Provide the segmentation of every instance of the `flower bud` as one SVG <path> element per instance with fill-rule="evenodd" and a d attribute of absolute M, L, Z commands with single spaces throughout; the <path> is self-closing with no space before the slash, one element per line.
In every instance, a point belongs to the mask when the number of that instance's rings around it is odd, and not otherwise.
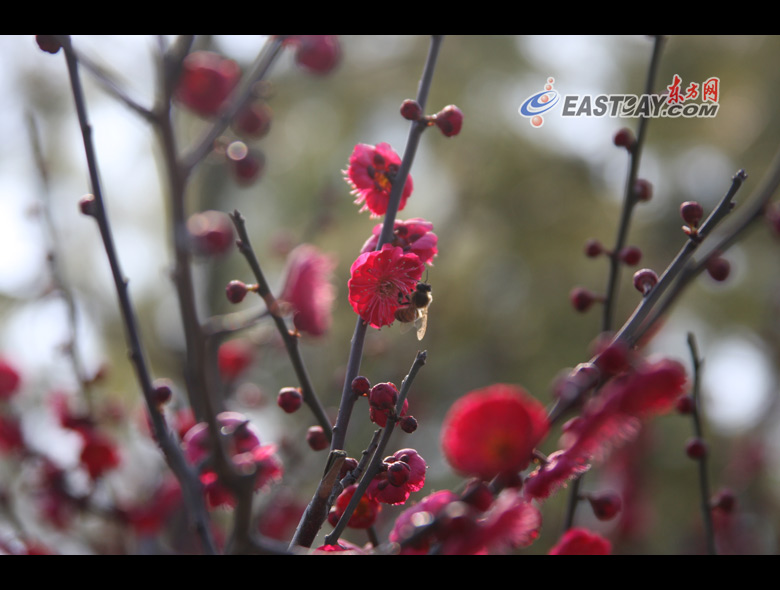
<path fill-rule="evenodd" d="M 367 396 L 371 388 L 370 382 L 365 376 L 359 376 L 352 380 L 351 386 L 352 392 L 357 396 Z"/>
<path fill-rule="evenodd" d="M 405 416 L 400 420 L 399 425 L 402 430 L 407 433 L 411 433 L 415 431 L 418 427 L 418 423 L 416 419 L 412 416 Z"/>
<path fill-rule="evenodd" d="M 622 507 L 622 502 L 619 495 L 611 492 L 601 494 L 588 496 L 588 500 L 597 519 L 604 521 L 613 519 L 620 511 Z"/>
<path fill-rule="evenodd" d="M 652 269 L 643 269 L 636 272 L 633 276 L 633 282 L 636 289 L 646 296 L 658 282 L 657 274 Z"/>
<path fill-rule="evenodd" d="M 727 279 L 730 273 L 730 263 L 724 258 L 718 255 L 714 255 L 708 259 L 706 266 L 707 271 L 712 278 L 717 281 L 723 281 Z"/>
<path fill-rule="evenodd" d="M 402 103 L 400 110 L 401 115 L 406 119 L 411 121 L 415 121 L 419 119 L 422 115 L 422 108 L 416 100 L 408 99 Z"/>
<path fill-rule="evenodd" d="M 312 450 L 319 451 L 329 447 L 329 441 L 322 427 L 320 426 L 312 426 L 307 430 L 306 440 Z"/>
<path fill-rule="evenodd" d="M 381 383 L 374 386 L 369 393 L 369 402 L 372 407 L 381 410 L 390 410 L 394 409 L 398 400 L 398 392 L 394 384 L 390 383 Z"/>
<path fill-rule="evenodd" d="M 698 202 L 692 201 L 686 201 L 680 205 L 680 215 L 687 225 L 694 228 L 698 226 L 703 216 L 703 208 Z"/>
<path fill-rule="evenodd" d="M 618 254 L 618 258 L 625 264 L 631 266 L 635 266 L 640 262 L 642 255 L 642 251 L 638 247 L 632 246 L 628 246 L 621 249 Z"/>
<path fill-rule="evenodd" d="M 637 179 L 634 185 L 634 192 L 638 201 L 645 202 L 649 201 L 652 197 L 653 188 L 650 182 L 644 179 Z"/>
<path fill-rule="evenodd" d="M 277 405 L 287 413 L 293 413 L 301 407 L 303 403 L 303 398 L 300 388 L 286 387 L 281 389 L 277 397 Z"/>
<path fill-rule="evenodd" d="M 705 457 L 708 449 L 706 443 L 701 439 L 697 437 L 694 437 L 687 442 L 685 450 L 688 457 L 695 460 L 699 460 Z"/>
<path fill-rule="evenodd" d="M 227 298 L 231 303 L 238 304 L 243 300 L 250 289 L 245 283 L 237 280 L 234 280 L 229 282 L 226 288 L 226 294 Z"/>
<path fill-rule="evenodd" d="M 450 137 L 457 135 L 461 130 L 463 119 L 463 114 L 457 106 L 453 105 L 448 105 L 433 117 L 435 117 L 434 121 L 437 126 L 445 136 Z"/>
<path fill-rule="evenodd" d="M 622 128 L 614 135 L 613 140 L 614 145 L 618 147 L 622 147 L 626 149 L 630 152 L 633 151 L 634 146 L 636 141 L 633 133 L 630 129 L 626 128 Z"/>

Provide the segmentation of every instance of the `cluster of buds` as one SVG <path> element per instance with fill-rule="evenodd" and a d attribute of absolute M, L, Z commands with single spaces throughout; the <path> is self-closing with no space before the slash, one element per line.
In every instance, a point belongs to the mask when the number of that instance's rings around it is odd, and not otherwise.
<path fill-rule="evenodd" d="M 425 116 L 420 105 L 416 100 L 408 99 L 402 103 L 400 110 L 402 116 L 406 119 L 412 121 L 418 121 L 423 120 L 428 127 L 436 125 L 445 137 L 451 137 L 459 134 L 461 130 L 463 121 L 463 113 L 456 105 L 448 105 L 436 114 Z"/>

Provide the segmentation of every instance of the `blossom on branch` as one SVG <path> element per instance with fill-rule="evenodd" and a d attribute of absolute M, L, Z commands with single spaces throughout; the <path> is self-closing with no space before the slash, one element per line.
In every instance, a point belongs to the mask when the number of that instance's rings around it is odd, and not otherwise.
<path fill-rule="evenodd" d="M 526 479 L 524 490 L 527 498 L 543 499 L 577 475 L 588 469 L 592 461 L 601 460 L 614 448 L 637 434 L 643 421 L 654 415 L 666 413 L 672 409 L 677 398 L 684 393 L 687 382 L 685 368 L 679 363 L 666 358 L 654 363 L 646 363 L 610 381 L 597 397 L 592 398 L 580 416 L 569 422 L 564 428 L 562 439 L 563 449 L 549 456 L 547 463 L 536 470 Z"/>
<path fill-rule="evenodd" d="M 396 220 L 394 224 L 393 238 L 390 244 L 402 248 L 405 253 L 411 252 L 417 255 L 423 263 L 433 265 L 432 261 L 438 252 L 437 246 L 438 236 L 432 232 L 433 224 L 421 218 L 413 218 L 405 221 Z M 377 224 L 372 231 L 372 236 L 367 240 L 362 248 L 361 253 L 369 252 L 376 249 L 382 230 L 382 224 Z"/>
<path fill-rule="evenodd" d="M 401 248 L 386 243 L 381 250 L 362 253 L 351 266 L 351 277 L 348 282 L 349 300 L 354 310 L 366 322 L 376 329 L 393 324 L 395 311 L 403 305 L 404 297 L 410 294 L 422 276 L 424 265 L 416 254 L 411 253 L 405 254 Z"/>
<path fill-rule="evenodd" d="M 351 194 L 356 196 L 355 204 L 362 204 L 360 211 L 370 210 L 372 217 L 378 217 L 386 213 L 392 188 L 401 163 L 401 159 L 388 143 L 380 143 L 375 146 L 364 144 L 356 145 L 350 157 L 348 169 L 344 171 L 345 179 L 352 188 Z M 408 175 L 400 199 L 398 210 L 402 210 L 413 189 L 412 175 Z"/>
<path fill-rule="evenodd" d="M 314 336 L 320 336 L 326 333 L 332 323 L 332 309 L 335 298 L 335 289 L 330 279 L 336 263 L 332 258 L 319 252 L 313 245 L 303 244 L 291 251 L 288 257 L 288 268 L 284 286 L 279 299 L 292 305 L 293 311 L 293 324 L 298 331 Z"/>
<path fill-rule="evenodd" d="M 503 384 L 495 384 L 466 394 L 451 407 L 444 420 L 441 437 L 444 454 L 451 466 L 460 473 L 477 476 L 486 480 L 500 474 L 516 473 L 526 468 L 531 460 L 533 450 L 548 432 L 549 425 L 543 405 L 518 386 Z"/>

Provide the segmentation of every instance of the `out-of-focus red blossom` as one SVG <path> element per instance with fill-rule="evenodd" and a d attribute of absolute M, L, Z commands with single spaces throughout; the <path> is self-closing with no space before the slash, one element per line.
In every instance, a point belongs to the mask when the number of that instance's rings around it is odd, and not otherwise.
<path fill-rule="evenodd" d="M 187 229 L 191 240 L 192 248 L 195 254 L 203 256 L 219 256 L 228 252 L 234 244 L 234 237 L 233 226 L 227 214 L 219 211 L 208 210 L 193 214 L 187 221 Z"/>
<path fill-rule="evenodd" d="M 83 429 L 79 432 L 84 440 L 84 444 L 80 457 L 81 464 L 86 468 L 92 479 L 95 479 L 101 476 L 106 472 L 115 468 L 120 464 L 120 456 L 115 443 L 105 435 L 93 428 L 94 429 Z"/>
<path fill-rule="evenodd" d="M 273 444 L 261 445 L 259 434 L 255 426 L 251 424 L 246 416 L 237 412 L 227 411 L 217 415 L 217 420 L 223 433 L 227 435 L 227 449 L 233 463 L 244 473 L 254 469 L 256 491 L 267 486 L 281 478 L 282 466 L 276 454 L 277 447 Z M 197 424 L 187 432 L 182 442 L 182 447 L 188 461 L 194 465 L 198 465 L 212 452 L 207 422 Z M 206 470 L 199 476 L 206 492 L 208 502 L 211 507 L 227 505 L 234 506 L 234 498 L 220 483 L 215 471 Z"/>
<path fill-rule="evenodd" d="M 284 286 L 279 299 L 288 302 L 293 308 L 293 324 L 298 331 L 315 337 L 324 335 L 331 326 L 333 305 L 336 294 L 331 279 L 336 263 L 333 258 L 320 252 L 316 247 L 308 244 L 302 244 L 290 252 L 287 263 L 288 267 Z"/>
<path fill-rule="evenodd" d="M 536 470 L 526 479 L 524 490 L 526 497 L 540 499 L 545 498 L 570 479 L 588 469 L 591 461 L 603 459 L 616 447 L 627 440 L 634 438 L 639 431 L 641 422 L 654 415 L 666 413 L 672 409 L 678 397 L 685 392 L 687 381 L 684 367 L 678 362 L 666 358 L 653 363 L 645 363 L 609 382 L 597 397 L 591 399 L 577 419 L 570 422 L 564 430 L 561 443 L 564 449 L 549 456 L 547 463 Z"/>
<path fill-rule="evenodd" d="M 548 432 L 549 425 L 543 405 L 519 386 L 504 384 L 496 384 L 470 392 L 455 402 L 444 418 L 441 434 L 441 441 L 445 457 L 452 467 L 460 473 L 490 479 L 499 474 L 521 471 L 528 466 L 535 448 Z"/>
<path fill-rule="evenodd" d="M 5 555 L 53 555 L 54 553 L 49 547 L 35 541 L 24 540 L 17 538 L 11 539 L 0 539 L 0 556 Z"/>
<path fill-rule="evenodd" d="M 259 139 L 265 136 L 270 130 L 272 118 L 272 112 L 269 106 L 265 102 L 255 101 L 241 109 L 233 120 L 232 127 L 237 133 L 243 137 L 250 139 Z"/>
<path fill-rule="evenodd" d="M 25 445 L 23 436 L 18 418 L 14 416 L 0 414 L 0 452 L 12 452 L 24 450 Z"/>
<path fill-rule="evenodd" d="M 334 35 L 290 35 L 285 40 L 285 44 L 296 48 L 295 59 L 296 63 L 312 73 L 323 75 L 331 72 L 339 64 L 341 57 L 341 48 L 338 36 Z"/>
<path fill-rule="evenodd" d="M 214 53 L 203 51 L 197 51 L 187 55 L 182 64 L 182 72 L 175 93 L 175 98 L 183 105 L 194 112 L 204 117 L 210 117 L 217 114 L 240 80 L 241 73 L 240 68 L 236 62 Z"/>
<path fill-rule="evenodd" d="M 239 338 L 227 341 L 221 344 L 218 350 L 217 359 L 218 366 L 221 376 L 227 381 L 233 381 L 245 371 L 250 366 L 254 359 L 255 348 L 249 340 Z"/>
<path fill-rule="evenodd" d="M 40 477 L 37 488 L 33 494 L 44 518 L 55 527 L 61 530 L 65 529 L 68 525 L 74 512 L 74 503 L 70 496 L 66 493 L 65 472 L 49 460 L 44 460 L 40 468 Z"/>
<path fill-rule="evenodd" d="M 405 221 L 395 220 L 393 238 L 390 244 L 402 248 L 405 253 L 415 253 L 422 262 L 432 266 L 432 260 L 438 254 L 437 244 L 438 238 L 432 231 L 433 227 L 432 223 L 421 218 L 413 218 Z M 361 250 L 361 254 L 375 250 L 382 230 L 382 224 L 377 224 L 372 231 L 372 236 L 366 241 Z"/>
<path fill-rule="evenodd" d="M 427 496 L 414 505 L 404 510 L 397 518 L 389 535 L 389 542 L 403 544 L 399 553 L 407 555 L 427 554 L 433 544 L 438 541 L 434 529 L 410 542 L 405 542 L 414 535 L 420 524 L 430 523 L 451 503 L 459 500 L 458 495 L 448 490 L 440 490 Z"/>
<path fill-rule="evenodd" d="M 390 194 L 401 163 L 401 159 L 388 143 L 380 143 L 375 146 L 364 144 L 356 145 L 350 157 L 348 169 L 344 171 L 345 179 L 352 188 L 351 194 L 356 196 L 355 204 L 362 204 L 360 211 L 369 210 L 371 217 L 378 217 L 386 213 Z M 413 190 L 412 175 L 408 175 L 400 198 L 398 210 L 403 210 L 407 200 Z"/>
<path fill-rule="evenodd" d="M 484 514 L 461 502 L 454 502 L 444 509 L 445 520 L 438 534 L 441 544 L 439 553 L 446 555 L 482 555 L 494 553 L 503 553 L 509 550 L 530 545 L 538 536 L 542 521 L 540 511 L 532 504 L 525 501 L 513 490 L 505 489 Z"/>
<path fill-rule="evenodd" d="M 284 492 L 274 495 L 264 512 L 259 516 L 257 532 L 265 537 L 278 540 L 290 540 L 305 510 L 307 505 L 285 490 Z"/>
<path fill-rule="evenodd" d="M 440 555 L 476 555 L 502 552 L 531 544 L 538 536 L 541 525 L 541 514 L 533 504 L 527 502 L 513 490 L 505 489 L 485 511 L 460 501 L 460 497 L 448 490 L 435 492 L 400 514 L 389 536 L 391 542 L 402 544 L 400 554 L 426 554 L 435 544 Z M 438 517 L 441 523 L 412 542 L 405 542 L 417 532 L 417 525 L 429 524 Z"/>
<path fill-rule="evenodd" d="M 340 539 L 337 545 L 322 545 L 315 550 L 315 554 L 325 554 L 332 553 L 354 555 L 361 555 L 366 554 L 366 551 L 362 548 L 348 541 Z"/>
<path fill-rule="evenodd" d="M 566 531 L 559 541 L 548 553 L 548 555 L 610 555 L 612 548 L 610 541 L 595 533 L 583 528 L 573 528 Z"/>
<path fill-rule="evenodd" d="M 127 508 L 122 511 L 124 518 L 137 534 L 144 536 L 157 534 L 170 516 L 181 503 L 182 499 L 181 487 L 175 477 L 166 477 L 147 501 Z"/>
<path fill-rule="evenodd" d="M 424 487 L 427 465 L 424 459 L 418 454 L 416 450 L 407 448 L 398 451 L 391 456 L 385 459 L 385 463 L 391 464 L 398 461 L 405 463 L 410 467 L 408 479 L 396 486 L 388 477 L 387 471 L 382 471 L 372 480 L 366 491 L 366 496 L 379 502 L 394 505 L 402 504 L 406 502 L 412 492 L 418 491 Z"/>
<path fill-rule="evenodd" d="M 4 359 L 0 359 L 0 401 L 9 399 L 17 393 L 21 380 L 20 376 L 16 369 Z"/>
<path fill-rule="evenodd" d="M 402 306 L 403 298 L 411 293 L 422 276 L 424 265 L 416 254 L 411 253 L 405 254 L 401 248 L 386 243 L 381 250 L 362 253 L 351 266 L 351 277 L 348 282 L 349 301 L 356 313 L 366 322 L 376 329 L 391 324 L 395 321 L 395 311 Z"/>
<path fill-rule="evenodd" d="M 364 494 L 358 503 L 354 511 L 347 524 L 347 527 L 357 529 L 366 529 L 372 526 L 381 510 L 381 505 L 378 500 L 371 498 Z M 328 520 L 331 525 L 335 527 L 344 513 L 357 488 L 357 484 L 352 484 L 343 491 L 337 499 L 328 516 Z"/>

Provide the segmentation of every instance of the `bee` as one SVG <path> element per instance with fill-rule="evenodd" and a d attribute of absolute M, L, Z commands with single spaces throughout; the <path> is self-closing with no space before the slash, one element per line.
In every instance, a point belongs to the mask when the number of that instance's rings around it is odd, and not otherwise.
<path fill-rule="evenodd" d="M 426 332 L 428 317 L 428 308 L 432 300 L 431 287 L 428 283 L 418 282 L 414 290 L 410 295 L 406 296 L 399 294 L 399 301 L 404 305 L 395 311 L 395 319 L 404 324 L 408 325 L 413 324 L 417 329 L 417 336 L 418 340 L 422 340 Z M 403 327 L 401 331 L 406 331 Z"/>

